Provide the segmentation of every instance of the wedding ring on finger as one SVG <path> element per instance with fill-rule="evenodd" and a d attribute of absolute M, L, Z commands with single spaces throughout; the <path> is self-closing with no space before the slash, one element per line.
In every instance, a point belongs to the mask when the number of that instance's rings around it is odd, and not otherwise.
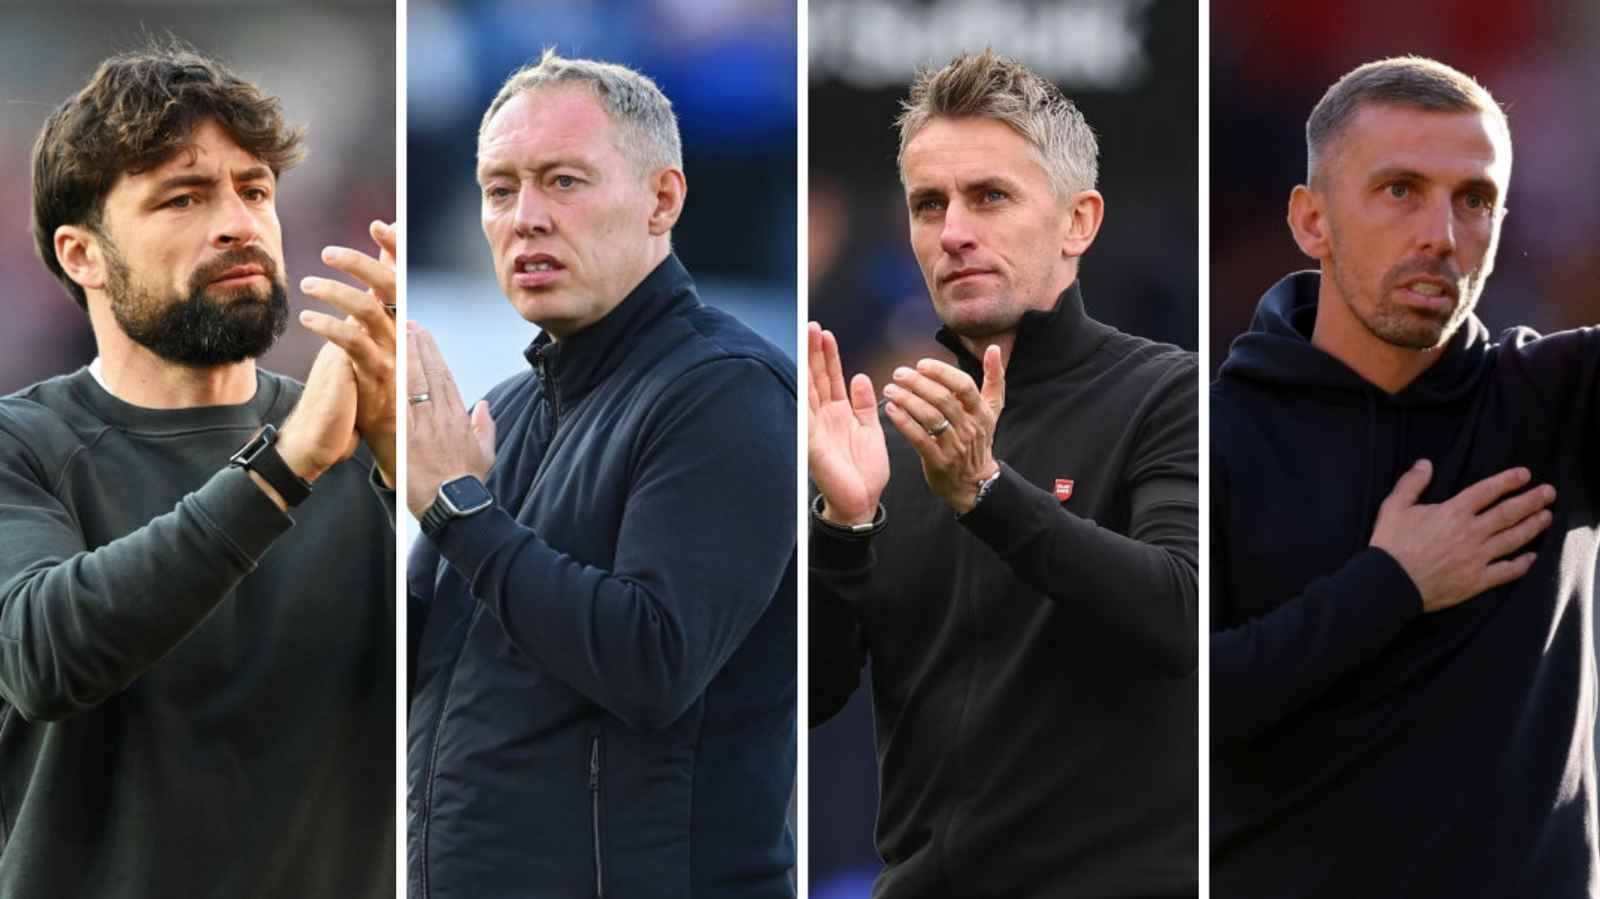
<path fill-rule="evenodd" d="M 430 401 L 431 397 L 427 392 L 408 396 L 408 401 L 411 406 Z"/>
<path fill-rule="evenodd" d="M 393 316 L 397 315 L 398 308 L 398 304 L 380 303 L 389 315 Z"/>
<path fill-rule="evenodd" d="M 945 418 L 936 426 L 928 430 L 929 435 L 935 438 L 939 437 L 951 427 L 951 423 L 949 419 Z"/>

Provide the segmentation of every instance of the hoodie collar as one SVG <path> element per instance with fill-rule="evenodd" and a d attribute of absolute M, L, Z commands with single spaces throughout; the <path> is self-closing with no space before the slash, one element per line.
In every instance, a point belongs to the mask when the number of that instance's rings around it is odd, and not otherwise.
<path fill-rule="evenodd" d="M 1272 287 L 1259 303 L 1249 331 L 1235 339 L 1220 372 L 1223 378 L 1233 377 L 1302 389 L 1362 394 L 1383 392 L 1336 358 L 1310 343 L 1322 278 L 1319 271 L 1304 271 L 1289 275 Z M 1448 343 L 1440 359 L 1400 391 L 1387 398 L 1400 405 L 1422 405 L 1450 400 L 1474 388 L 1488 363 L 1491 349 L 1488 330 L 1475 315 L 1469 315 Z"/>
<path fill-rule="evenodd" d="M 675 254 L 669 254 L 617 307 L 600 320 L 560 341 L 554 341 L 547 332 L 541 332 L 523 353 L 529 364 L 560 389 L 560 402 L 566 404 L 581 397 L 615 370 L 636 343 L 635 337 L 660 320 L 700 305 L 694 282 Z"/>
<path fill-rule="evenodd" d="M 1110 327 L 1089 318 L 1085 311 L 1078 280 L 1074 281 L 1059 297 L 1054 308 L 1047 311 L 1031 310 L 1024 313 L 1018 323 L 1016 338 L 1004 377 L 1009 385 L 1046 380 L 1075 367 L 1095 352 L 1113 331 Z M 983 376 L 981 359 L 968 351 L 958 335 L 946 327 L 940 327 L 936 340 L 955 353 L 958 366 L 981 385 Z"/>

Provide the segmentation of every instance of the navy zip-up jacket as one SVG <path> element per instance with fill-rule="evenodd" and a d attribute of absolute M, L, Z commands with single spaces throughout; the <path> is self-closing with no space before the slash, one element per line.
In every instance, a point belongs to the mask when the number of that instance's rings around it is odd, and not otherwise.
<path fill-rule="evenodd" d="M 1252 330 L 1236 341 L 1211 392 L 1211 682 L 1213 895 L 1219 897 L 1597 896 L 1594 732 L 1596 693 L 1592 598 L 1596 555 L 1596 426 L 1600 419 L 1600 331 L 1585 329 L 1541 338 L 1526 329 L 1510 330 L 1495 344 L 1477 318 L 1469 318 L 1434 365 L 1399 393 L 1388 395 L 1309 343 L 1320 279 L 1308 271 L 1280 281 L 1262 300 Z M 1440 503 L 1487 476 L 1517 465 L 1558 490 L 1553 525 L 1529 546 L 1539 557 L 1525 577 L 1439 613 L 1423 615 L 1419 592 L 1392 556 L 1368 545 L 1379 505 L 1405 471 L 1423 457 L 1435 466 L 1423 503 Z"/>
<path fill-rule="evenodd" d="M 497 459 L 486 482 L 497 504 L 417 542 L 408 565 L 414 667 L 409 742 L 409 883 L 412 899 L 550 896 L 792 897 L 793 841 L 786 822 L 795 766 L 795 570 L 796 422 L 794 362 L 734 319 L 699 302 L 691 278 L 670 256 L 605 319 L 557 343 L 542 334 L 527 352 L 532 369 L 497 386 L 487 397 L 497 428 Z"/>

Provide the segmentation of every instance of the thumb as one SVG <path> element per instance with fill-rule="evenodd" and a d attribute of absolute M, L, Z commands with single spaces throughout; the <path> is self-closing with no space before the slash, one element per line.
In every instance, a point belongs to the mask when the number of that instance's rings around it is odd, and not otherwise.
<path fill-rule="evenodd" d="M 991 345 L 986 349 L 983 359 L 984 380 L 981 390 L 982 399 L 996 415 L 1004 408 L 1005 376 L 1001 352 L 998 345 Z"/>
<path fill-rule="evenodd" d="M 864 374 L 856 374 L 850 381 L 851 404 L 858 423 L 862 426 L 871 429 L 880 427 L 877 411 L 875 390 L 870 378 Z"/>
<path fill-rule="evenodd" d="M 1415 505 L 1430 482 L 1433 472 L 1432 463 L 1426 459 L 1420 459 L 1398 479 L 1394 488 L 1385 500 L 1385 503 L 1395 502 L 1404 507 Z"/>
<path fill-rule="evenodd" d="M 489 412 L 487 400 L 480 400 L 474 406 L 470 414 L 470 423 L 472 431 L 485 457 L 492 461 L 495 455 L 495 446 L 496 426 Z"/>

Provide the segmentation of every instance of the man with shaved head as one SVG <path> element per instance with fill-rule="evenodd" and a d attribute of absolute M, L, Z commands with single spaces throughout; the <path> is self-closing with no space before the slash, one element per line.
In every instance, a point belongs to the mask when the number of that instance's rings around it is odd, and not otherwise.
<path fill-rule="evenodd" d="M 1469 76 L 1433 60 L 1403 56 L 1362 65 L 1332 85 L 1307 121 L 1308 179 L 1290 194 L 1287 220 L 1294 239 L 1320 270 L 1289 275 L 1262 298 L 1252 329 L 1235 342 L 1212 390 L 1211 664 L 1213 896 L 1593 896 L 1597 890 L 1593 588 L 1600 490 L 1592 445 L 1600 429 L 1600 335 L 1591 329 L 1542 337 L 1519 327 L 1494 338 L 1472 312 L 1492 268 L 1510 184 L 1512 147 L 1507 117 L 1487 91 Z"/>

